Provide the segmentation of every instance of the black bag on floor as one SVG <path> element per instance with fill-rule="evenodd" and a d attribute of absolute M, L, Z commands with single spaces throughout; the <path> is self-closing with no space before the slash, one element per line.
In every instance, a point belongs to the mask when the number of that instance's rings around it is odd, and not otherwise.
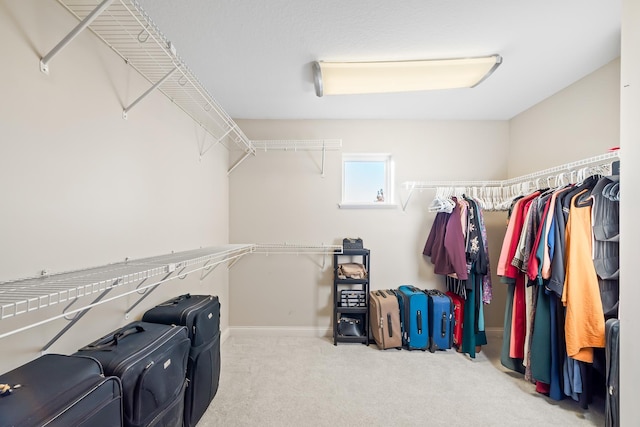
<path fill-rule="evenodd" d="M 194 427 L 204 414 L 218 389 L 221 364 L 220 355 L 220 304 L 217 296 L 203 295 L 192 295 L 186 294 L 165 302 L 151 309 L 144 314 L 142 321 L 166 324 L 174 324 L 186 326 L 189 332 L 191 341 L 187 371 L 188 384 L 185 395 L 184 426 L 189 427 Z"/>
<path fill-rule="evenodd" d="M 47 354 L 0 376 L 0 383 L 8 386 L 0 400 L 0 426 L 37 426 L 64 427 L 73 426 L 96 427 L 109 427 L 122 426 L 122 403 L 121 384 L 117 377 L 104 377 L 100 363 L 95 359 L 84 357 Z"/>
<path fill-rule="evenodd" d="M 140 427 L 145 426 L 170 427 L 181 426 L 183 421 L 184 399 L 187 361 L 190 344 L 186 328 L 182 326 L 172 326 L 143 322 L 132 322 L 79 350 L 76 354 L 95 358 L 102 363 L 105 374 L 119 377 L 123 387 L 123 404 L 124 424 L 128 427 Z"/>

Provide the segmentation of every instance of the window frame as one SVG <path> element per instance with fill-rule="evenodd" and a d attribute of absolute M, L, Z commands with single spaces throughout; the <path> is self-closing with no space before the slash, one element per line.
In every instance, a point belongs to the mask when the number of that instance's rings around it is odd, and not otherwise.
<path fill-rule="evenodd" d="M 342 174 L 341 183 L 342 187 L 341 200 L 338 207 L 349 209 L 379 209 L 381 208 L 392 209 L 397 207 L 394 196 L 394 164 L 392 155 L 389 153 L 342 153 Z M 384 202 L 379 202 L 374 201 L 368 202 L 360 202 L 345 200 L 346 191 L 345 172 L 347 162 L 359 162 L 357 161 L 368 162 L 383 162 L 385 175 L 384 180 L 385 184 L 384 193 Z"/>

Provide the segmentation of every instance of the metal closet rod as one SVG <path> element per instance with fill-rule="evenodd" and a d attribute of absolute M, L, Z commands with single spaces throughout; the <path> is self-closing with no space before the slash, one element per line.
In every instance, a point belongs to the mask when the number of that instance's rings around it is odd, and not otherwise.
<path fill-rule="evenodd" d="M 254 246 L 253 253 L 276 254 L 295 254 L 299 253 L 312 254 L 325 254 L 329 253 L 332 254 L 338 251 L 341 253 L 343 249 L 342 245 L 328 245 L 322 244 L 318 245 L 296 244 L 282 243 L 280 244 L 255 244 Z"/>
<path fill-rule="evenodd" d="M 402 209 L 404 212 L 413 194 L 414 190 L 435 189 L 447 187 L 472 188 L 492 188 L 503 189 L 517 185 L 535 181 L 543 178 L 547 178 L 567 173 L 573 173 L 583 168 L 596 166 L 612 162 L 619 158 L 619 150 L 573 162 L 557 166 L 540 171 L 513 178 L 502 180 L 466 181 L 411 181 L 403 183 L 404 188 L 409 190 L 406 201 L 402 202 Z"/>
<path fill-rule="evenodd" d="M 310 151 L 339 150 L 342 146 L 342 139 L 310 139 L 308 140 L 251 140 L 251 142 L 256 149 L 265 151 L 274 150 Z"/>
<path fill-rule="evenodd" d="M 574 172 L 582 168 L 599 165 L 619 158 L 619 150 L 608 153 L 569 163 L 557 166 L 525 175 L 503 180 L 454 181 L 410 181 L 403 183 L 404 187 L 410 190 L 419 189 L 433 189 L 443 187 L 507 187 L 512 185 L 531 181 L 537 179 L 551 176 L 555 174 Z"/>

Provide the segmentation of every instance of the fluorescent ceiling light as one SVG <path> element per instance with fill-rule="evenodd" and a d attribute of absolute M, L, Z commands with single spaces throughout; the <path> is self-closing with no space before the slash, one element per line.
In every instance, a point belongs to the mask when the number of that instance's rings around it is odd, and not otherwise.
<path fill-rule="evenodd" d="M 502 63 L 502 58 L 499 54 L 486 57 L 451 59 L 384 62 L 325 62 L 321 61 L 313 63 L 316 95 L 320 97 L 324 95 L 377 93 L 417 91 L 474 87 L 488 77 Z"/>

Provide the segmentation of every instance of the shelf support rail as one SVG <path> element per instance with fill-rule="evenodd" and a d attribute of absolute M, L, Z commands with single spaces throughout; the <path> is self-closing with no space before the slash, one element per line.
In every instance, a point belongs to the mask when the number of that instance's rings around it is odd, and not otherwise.
<path fill-rule="evenodd" d="M 230 175 L 232 171 L 236 168 L 251 154 L 255 154 L 255 152 L 248 151 L 246 152 L 245 152 L 243 156 L 228 170 L 227 175 Z"/>
<path fill-rule="evenodd" d="M 122 115 L 125 120 L 128 118 L 128 112 L 133 108 L 141 101 L 145 98 L 156 89 L 170 77 L 172 76 L 174 72 L 178 70 L 179 65 L 177 65 L 172 69 L 163 77 L 135 100 L 127 107 L 123 109 Z"/>
<path fill-rule="evenodd" d="M 218 145 L 219 144 L 235 129 L 236 125 L 235 124 L 230 127 L 229 128 L 223 135 L 216 139 L 216 141 L 212 143 L 205 149 L 200 151 L 200 157 L 205 156 L 203 155 L 212 148 Z"/>
<path fill-rule="evenodd" d="M 89 312 L 90 308 L 83 309 L 85 310 L 77 312 L 75 316 L 71 319 L 70 319 L 68 324 L 49 341 L 41 350 L 41 354 L 46 354 L 49 348 L 56 342 L 72 327 L 86 314 Z M 112 286 L 103 291 L 92 303 L 93 304 L 97 303 L 101 300 L 116 286 L 120 279 L 116 279 Z M 77 300 L 73 300 L 67 307 L 68 308 Z"/>
<path fill-rule="evenodd" d="M 137 306 L 147 297 L 162 284 L 172 275 L 175 270 L 171 270 L 161 279 L 156 284 L 149 288 L 142 288 L 139 286 L 135 289 L 139 291 L 142 290 L 142 294 L 140 298 L 136 302 L 129 306 L 129 307 L 125 312 L 125 319 L 128 320 L 130 315 L 131 311 Z"/>
<path fill-rule="evenodd" d="M 114 0 L 104 0 L 69 33 L 48 53 L 40 59 L 40 71 L 48 75 L 49 73 L 49 69 L 48 64 L 53 58 L 85 29 L 106 9 L 107 9 Z"/>

